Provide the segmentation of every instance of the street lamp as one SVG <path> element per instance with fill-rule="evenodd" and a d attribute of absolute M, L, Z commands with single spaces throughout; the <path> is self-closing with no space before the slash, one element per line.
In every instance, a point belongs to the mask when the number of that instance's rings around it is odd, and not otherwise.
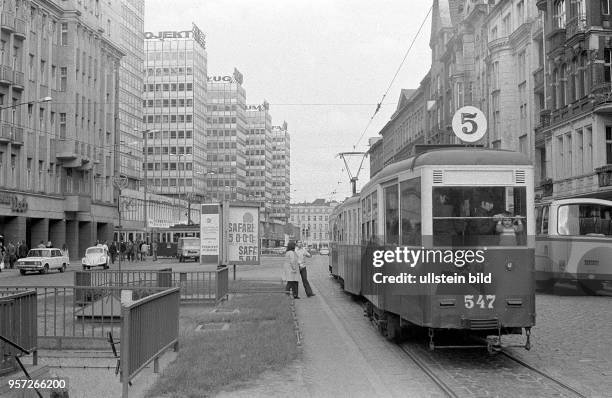
<path fill-rule="evenodd" d="M 28 101 L 0 107 L 0 110 L 8 109 L 17 107 L 22 105 L 38 103 L 43 103 L 52 101 L 52 97 L 47 96 L 36 100 Z"/>
<path fill-rule="evenodd" d="M 160 130 L 152 130 L 148 129 L 142 131 L 144 135 L 144 144 L 143 153 L 144 157 L 143 161 L 144 167 L 144 177 L 143 175 L 144 182 L 143 186 L 144 190 L 143 194 L 144 198 L 144 209 L 143 214 L 144 216 L 145 240 L 148 235 L 148 203 L 147 199 L 148 185 L 148 157 L 147 159 L 148 151 L 148 135 L 151 133 L 155 133 Z M 134 131 L 139 132 L 142 132 L 138 128 L 134 128 Z"/>

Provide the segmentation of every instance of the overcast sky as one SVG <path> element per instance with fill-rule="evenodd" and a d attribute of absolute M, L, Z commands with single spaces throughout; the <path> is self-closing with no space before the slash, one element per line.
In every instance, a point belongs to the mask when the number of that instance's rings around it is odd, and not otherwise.
<path fill-rule="evenodd" d="M 385 0 L 376 2 L 365 0 L 310 0 L 304 1 L 270 0 L 145 0 L 145 31 L 174 30 L 188 30 L 193 22 L 206 34 L 209 75 L 231 75 L 235 66 L 243 75 L 248 104 L 258 104 L 268 100 L 274 126 L 287 121 L 291 138 L 291 164 L 292 202 L 309 201 L 319 198 L 342 200 L 351 194 L 349 180 L 342 161 L 335 156 L 340 152 L 367 150 L 368 137 L 375 137 L 394 112 L 401 88 L 417 88 L 432 62 L 429 44 L 431 15 L 428 19 L 383 104 L 358 145 L 354 148 L 391 81 L 432 2 L 428 1 Z M 359 177 L 359 187 L 369 179 L 369 157 Z M 358 162 L 356 157 L 351 171 L 356 172 Z"/>

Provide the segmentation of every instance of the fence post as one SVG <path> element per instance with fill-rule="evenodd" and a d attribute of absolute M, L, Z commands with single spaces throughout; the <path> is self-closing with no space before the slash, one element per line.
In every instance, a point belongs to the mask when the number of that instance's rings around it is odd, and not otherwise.
<path fill-rule="evenodd" d="M 120 352 L 121 350 L 120 358 L 121 364 L 120 377 L 122 384 L 122 398 L 128 398 L 129 376 L 129 362 L 130 356 L 129 351 L 130 319 L 130 309 L 126 308 L 122 303 L 121 307 L 122 319 L 121 337 Z"/>

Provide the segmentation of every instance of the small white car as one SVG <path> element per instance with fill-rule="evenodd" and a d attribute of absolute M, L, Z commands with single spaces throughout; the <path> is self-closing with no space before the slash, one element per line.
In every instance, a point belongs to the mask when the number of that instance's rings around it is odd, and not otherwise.
<path fill-rule="evenodd" d="M 109 269 L 109 255 L 108 251 L 104 247 L 98 246 L 94 246 L 96 247 L 91 247 L 86 250 L 85 257 L 82 258 L 82 266 L 85 271 L 93 267 L 99 266 L 105 269 Z"/>
<path fill-rule="evenodd" d="M 39 273 L 43 274 L 47 273 L 50 269 L 56 269 L 60 272 L 64 272 L 69 264 L 69 258 L 63 255 L 60 249 L 54 248 L 36 248 L 31 250 L 30 249 L 26 258 L 22 258 L 17 261 L 17 267 L 19 270 L 21 275 L 25 275 L 29 271 L 39 272 Z"/>

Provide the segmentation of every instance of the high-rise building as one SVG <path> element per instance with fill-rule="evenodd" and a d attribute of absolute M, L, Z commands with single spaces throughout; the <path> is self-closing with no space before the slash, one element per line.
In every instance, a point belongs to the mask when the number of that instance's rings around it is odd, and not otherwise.
<path fill-rule="evenodd" d="M 271 218 L 286 223 L 289 218 L 290 190 L 290 136 L 286 121 L 280 126 L 272 126 L 272 201 Z"/>
<path fill-rule="evenodd" d="M 142 103 L 143 77 L 144 47 L 144 0 L 122 0 L 121 5 L 121 46 L 126 55 L 121 60 L 119 72 L 119 130 L 117 146 L 119 150 L 117 159 L 119 164 L 118 169 L 120 174 L 128 177 L 128 188 L 138 189 L 142 178 L 142 160 L 143 156 L 142 123 L 143 108 Z"/>
<path fill-rule="evenodd" d="M 191 30 L 175 31 L 145 32 L 144 92 L 142 101 L 144 112 L 143 119 L 145 132 L 144 136 L 144 175 L 147 191 L 167 195 L 190 201 L 203 201 L 206 190 L 206 120 L 205 113 L 207 98 L 207 57 L 204 36 L 198 27 L 194 24 Z"/>
<path fill-rule="evenodd" d="M 216 75 L 208 77 L 207 135 L 208 141 L 208 167 L 209 171 L 208 188 L 209 199 L 216 200 L 246 200 L 246 141 L 247 137 L 246 94 L 243 84 L 243 75 L 235 68 L 233 75 Z"/>
<path fill-rule="evenodd" d="M 111 239 L 118 206 L 114 202 L 112 178 L 115 174 L 114 148 L 118 113 L 118 68 L 123 54 L 120 44 L 120 17 L 116 8 L 105 2 L 85 2 L 68 0 L 45 2 L 0 2 L 0 203 L 0 230 L 5 242 L 23 240 L 31 247 L 49 239 L 56 248 L 66 244 L 72 257 L 79 257 L 97 239 Z"/>
<path fill-rule="evenodd" d="M 272 120 L 269 110 L 269 105 L 265 100 L 263 104 L 255 105 L 248 105 L 246 113 L 247 119 L 246 157 L 247 187 L 247 201 L 253 201 L 261 203 L 262 216 L 267 220 L 271 211 L 272 199 Z"/>

